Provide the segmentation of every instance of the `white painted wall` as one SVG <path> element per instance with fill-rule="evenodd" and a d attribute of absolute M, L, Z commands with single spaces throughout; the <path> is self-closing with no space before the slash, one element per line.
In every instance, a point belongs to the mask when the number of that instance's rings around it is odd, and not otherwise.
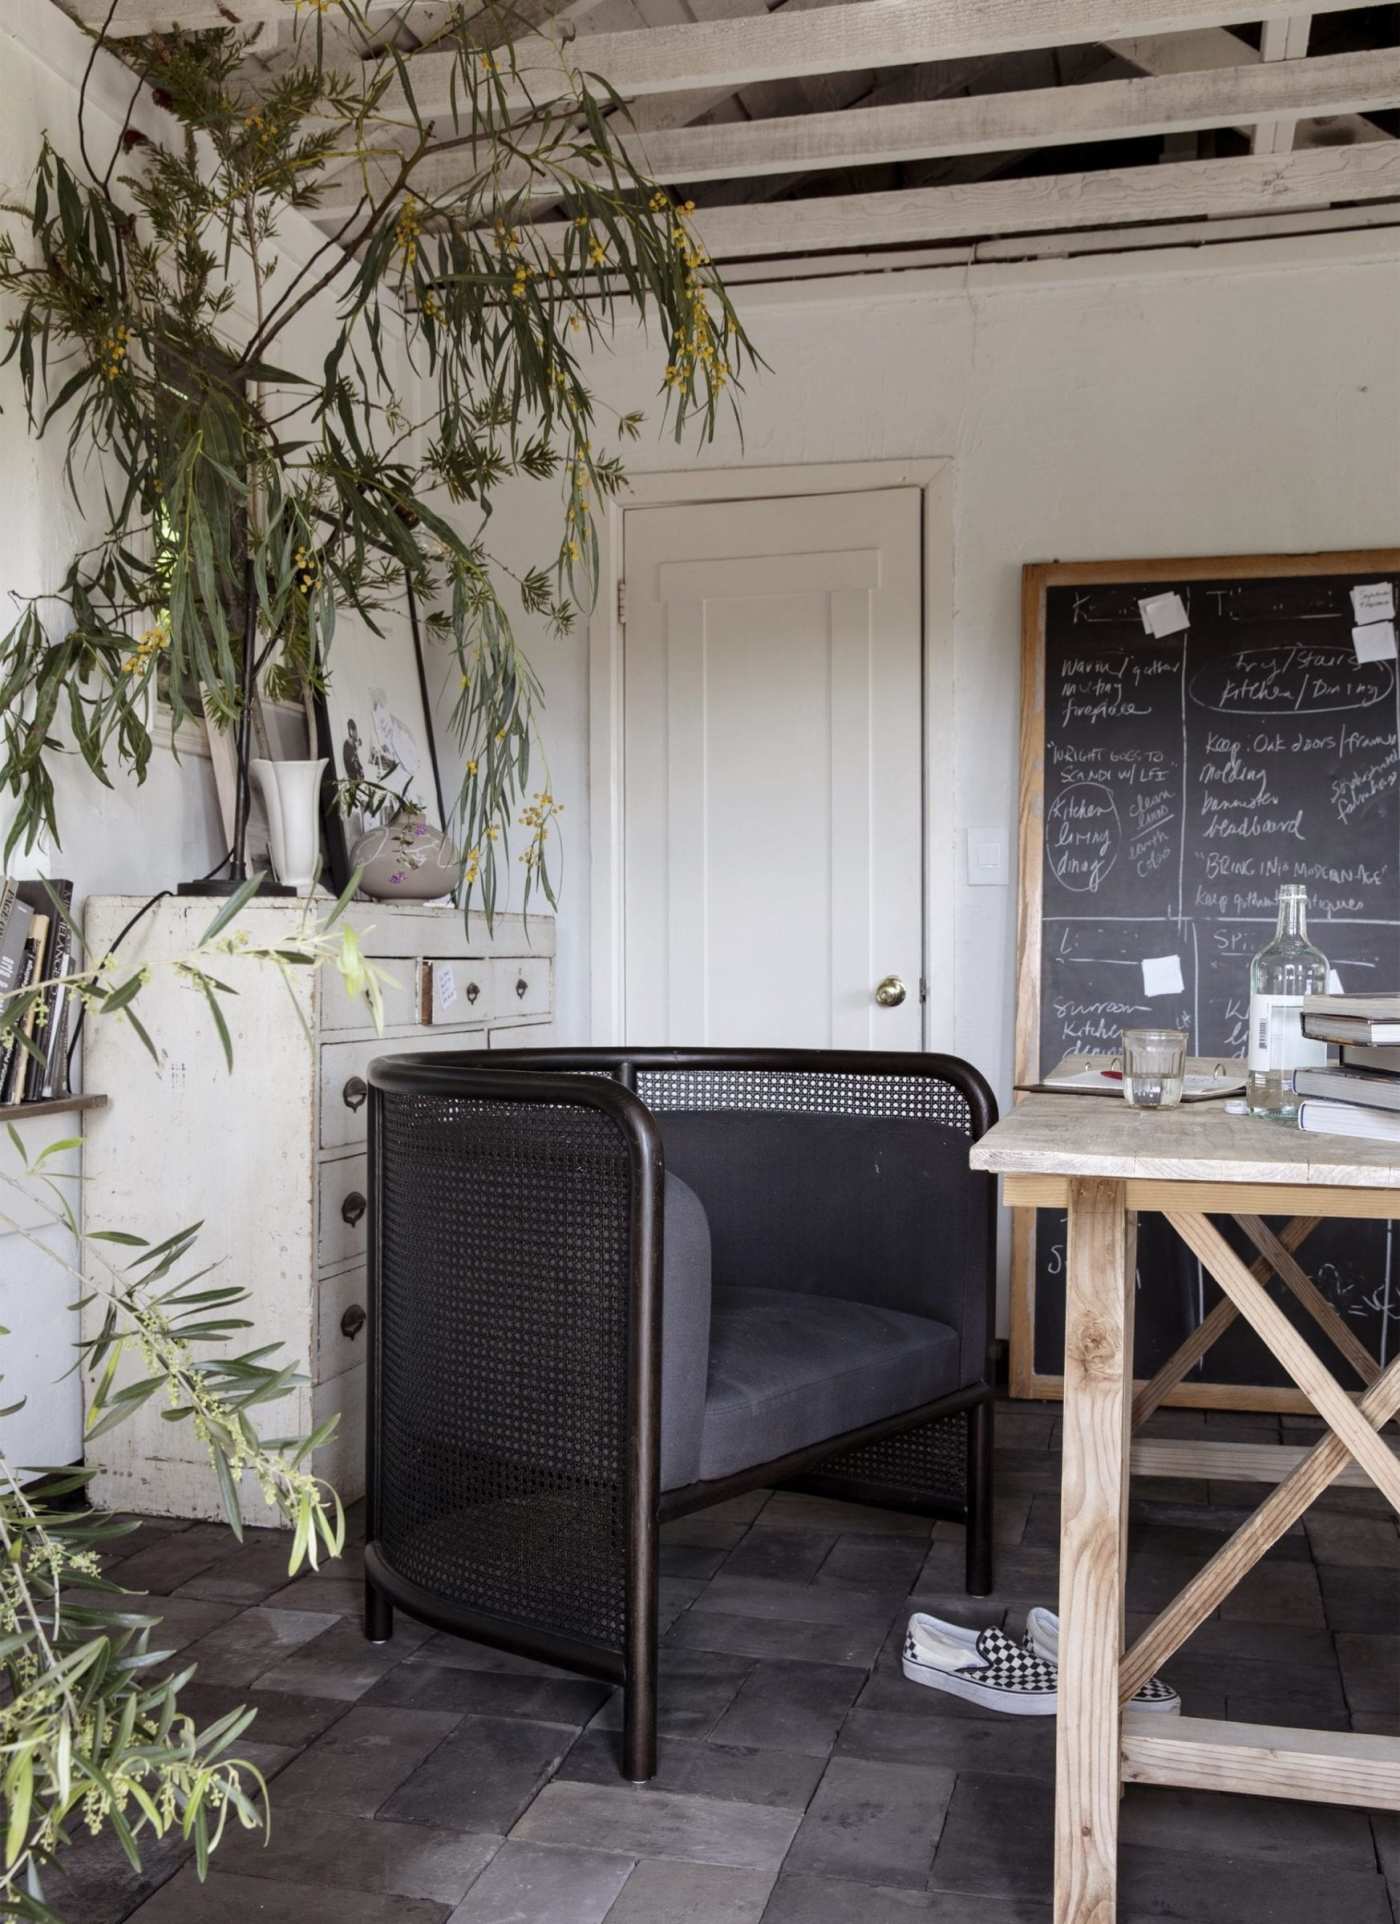
<path fill-rule="evenodd" d="M 176 760 L 168 749 L 156 749 L 143 786 L 114 771 L 110 790 L 97 785 L 74 754 L 56 782 L 61 847 L 12 858 L 15 873 L 71 876 L 78 906 L 88 893 L 146 895 L 207 872 L 224 850 L 210 762 L 197 754 Z M 0 1339 L 1 1406 L 27 1394 L 27 1409 L 0 1421 L 0 1446 L 11 1461 L 30 1464 L 68 1462 L 81 1451 L 79 1388 L 71 1368 L 78 1319 L 64 1308 L 79 1293 L 57 1268 L 13 1234 L 0 1236 L 0 1322 L 18 1334 Z M 84 534 L 85 520 L 63 484 L 63 420 L 40 442 L 28 435 L 17 373 L 13 365 L 0 375 L 0 624 L 7 628 L 19 609 L 12 597 L 42 593 L 56 585 Z M 0 72 L 6 107 L 0 118 L 0 198 L 23 200 L 43 132 L 76 164 L 76 94 L 90 43 L 49 0 L 0 0 Z M 94 155 L 108 152 L 131 90 L 116 62 L 106 58 L 95 68 L 91 90 Z M 320 368 L 332 307 L 324 300 L 308 310 L 276 350 L 281 366 Z M 309 223 L 294 218 L 283 223 L 280 249 L 286 273 L 323 240 Z M 163 1235 L 180 1225 L 163 1221 L 159 1196 L 151 1196 L 152 1233 Z M 37 1121 L 23 1126 L 32 1145 L 46 1140 Z M 8 824 L 6 798 L 0 795 L 0 841 Z M 95 517 L 102 505 L 95 475 L 90 503 Z M 152 1113 L 147 1125 L 158 1132 L 161 1118 Z M 12 1213 L 2 1194 L 0 1212 Z"/>
<path fill-rule="evenodd" d="M 649 432 L 627 458 L 634 470 L 953 457 L 955 506 L 952 564 L 956 766 L 934 771 L 930 794 L 938 833 L 956 832 L 959 887 L 932 912 L 956 917 L 953 1031 L 930 1039 L 977 1062 L 1005 1101 L 1010 1091 L 1017 889 L 965 885 L 964 829 L 999 827 L 1015 840 L 1020 565 L 1029 560 L 1300 550 L 1394 544 L 1400 486 L 1400 250 L 1392 239 L 1332 235 L 1198 251 L 741 289 L 744 319 L 772 370 L 749 381 L 742 448 L 732 429 L 701 455 Z M 560 1039 L 586 1040 L 589 1008 L 588 691 L 586 636 L 554 642 L 535 632 L 529 642 L 549 697 L 546 731 L 554 791 L 566 800 L 567 868 L 558 930 Z M 518 490 L 498 507 L 489 536 L 504 559 L 548 556 L 557 531 L 556 498 L 548 486 Z M 615 407 L 654 409 L 662 356 L 630 335 L 593 368 L 598 396 Z"/>

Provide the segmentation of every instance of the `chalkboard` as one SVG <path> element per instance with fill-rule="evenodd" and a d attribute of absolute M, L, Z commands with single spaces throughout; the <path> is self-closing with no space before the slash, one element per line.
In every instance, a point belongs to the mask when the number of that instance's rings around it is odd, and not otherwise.
<path fill-rule="evenodd" d="M 1384 618 L 1388 595 L 1400 609 L 1400 550 L 1315 555 L 1032 566 L 1024 570 L 1021 804 L 1021 910 L 1016 1080 L 1036 1081 L 1069 1052 L 1116 1051 L 1122 1027 L 1163 1024 L 1187 1030 L 1192 1054 L 1242 1056 L 1247 1034 L 1249 962 L 1271 932 L 1281 882 L 1307 884 L 1311 934 L 1348 991 L 1400 989 L 1400 699 L 1395 658 L 1361 659 L 1384 630 L 1355 642 L 1353 627 Z M 1392 1224 L 1334 1221 L 1317 1228 L 1299 1256 L 1315 1282 L 1382 1364 L 1400 1347 L 1400 1248 L 1392 1287 Z M 1012 1380 L 1016 1394 L 1057 1394 L 1063 1354 L 1064 1215 L 1019 1211 L 1013 1245 Z M 1212 1308 L 1218 1291 L 1158 1215 L 1140 1220 L 1135 1373 L 1149 1378 Z M 1233 1409 L 1309 1407 L 1243 1321 L 1237 1321 L 1169 1400 Z M 1345 1384 L 1355 1375 L 1290 1301 L 1285 1305 Z"/>

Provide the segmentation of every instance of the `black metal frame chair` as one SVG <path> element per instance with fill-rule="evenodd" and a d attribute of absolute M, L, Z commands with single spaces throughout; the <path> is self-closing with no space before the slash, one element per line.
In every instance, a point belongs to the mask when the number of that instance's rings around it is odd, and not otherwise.
<path fill-rule="evenodd" d="M 993 1178 L 967 1171 L 982 1270 L 972 1297 L 979 1373 L 947 1396 L 734 1474 L 662 1492 L 659 1486 L 664 1153 L 657 1113 L 728 1110 L 924 1118 L 976 1141 L 996 1119 L 995 1097 L 976 1069 L 954 1057 L 825 1051 L 551 1049 L 381 1058 L 370 1068 L 366 1636 L 376 1643 L 391 1637 L 395 1605 L 429 1625 L 625 1685 L 623 1774 L 639 1783 L 655 1774 L 658 1534 L 660 1523 L 757 1487 L 781 1486 L 966 1522 L 968 1592 L 992 1589 L 992 1367 L 995 1190 Z"/>

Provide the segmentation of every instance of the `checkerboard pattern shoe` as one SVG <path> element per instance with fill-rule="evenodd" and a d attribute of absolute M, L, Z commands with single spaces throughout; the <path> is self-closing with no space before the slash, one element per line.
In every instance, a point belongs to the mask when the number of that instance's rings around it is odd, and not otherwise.
<path fill-rule="evenodd" d="M 1057 1706 L 1057 1670 L 1053 1663 L 1042 1660 L 1024 1644 L 1017 1644 L 996 1627 L 975 1631 L 917 1612 L 909 1620 L 903 1652 L 903 1672 L 909 1680 L 1001 1713 L 1020 1716 L 1054 1716 Z"/>
<path fill-rule="evenodd" d="M 1042 1607 L 1035 1607 L 1028 1613 L 1025 1646 L 1028 1652 L 1049 1663 L 1058 1665 L 1059 1621 L 1054 1612 Z M 1160 1677 L 1154 1676 L 1148 1680 L 1126 1707 L 1136 1711 L 1147 1711 L 1170 1715 L 1180 1714 L 1181 1700 L 1179 1693 Z"/>

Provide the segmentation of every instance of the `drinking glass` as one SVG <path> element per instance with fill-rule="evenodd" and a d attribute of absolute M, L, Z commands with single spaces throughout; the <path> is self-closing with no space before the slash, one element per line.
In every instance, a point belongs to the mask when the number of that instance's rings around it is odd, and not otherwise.
<path fill-rule="evenodd" d="M 1121 1034 L 1123 1086 L 1124 1099 L 1132 1106 L 1143 1108 L 1167 1108 L 1180 1104 L 1184 1083 L 1187 1037 L 1184 1031 L 1164 1028 L 1125 1029 Z"/>

